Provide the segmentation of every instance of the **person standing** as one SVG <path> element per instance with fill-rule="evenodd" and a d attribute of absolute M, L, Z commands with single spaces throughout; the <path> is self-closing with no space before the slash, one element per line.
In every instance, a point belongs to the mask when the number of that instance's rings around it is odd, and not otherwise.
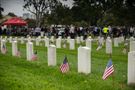
<path fill-rule="evenodd" d="M 75 36 L 74 33 L 74 26 L 71 26 L 70 31 L 70 35 L 73 40 Z"/>
<path fill-rule="evenodd" d="M 106 39 L 108 32 L 108 27 L 106 25 L 103 29 L 104 35 Z"/>

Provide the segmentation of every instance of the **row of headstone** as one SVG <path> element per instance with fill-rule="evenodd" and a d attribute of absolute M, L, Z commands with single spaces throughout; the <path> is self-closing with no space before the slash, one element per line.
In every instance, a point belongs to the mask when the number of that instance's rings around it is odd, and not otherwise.
<path fill-rule="evenodd" d="M 78 50 L 78 72 L 81 73 L 89 74 L 91 71 L 91 49 L 88 47 L 79 47 Z M 57 62 L 56 61 L 56 46 L 54 45 L 49 45 L 48 50 L 48 54 L 47 52 L 48 56 L 48 66 L 56 66 Z M 34 50 L 33 47 L 33 43 L 31 42 L 27 42 L 26 47 L 26 52 L 27 60 L 30 61 L 32 60 L 33 50 Z M 16 56 L 17 51 L 18 49 L 17 45 L 17 41 L 13 41 L 12 44 L 12 55 L 15 56 Z M 4 45 L 4 40 L 3 43 Z"/>
<path fill-rule="evenodd" d="M 90 50 L 91 51 L 89 47 L 91 46 L 88 45 L 88 47 L 79 47 L 78 50 L 78 72 L 81 73 L 89 74 L 91 71 L 91 54 Z M 56 46 L 54 45 L 49 45 L 48 50 L 48 66 L 55 66 L 56 64 Z M 33 50 L 34 50 L 33 48 L 33 44 L 32 42 L 28 41 L 26 45 L 26 57 L 28 61 L 31 61 L 32 60 Z M 12 56 L 16 56 L 16 54 L 18 50 L 17 41 L 12 41 Z M 3 48 L 3 44 L 5 44 L 5 40 L 2 40 L 1 43 L 1 49 Z M 74 39 L 71 39 L 71 42 L 74 42 Z M 71 49 L 72 49 L 74 48 L 71 44 Z M 88 42 L 90 42 L 89 44 L 91 44 L 91 41 Z"/>
<path fill-rule="evenodd" d="M 70 39 L 69 37 L 68 41 L 69 39 L 69 46 L 70 50 L 74 50 L 75 48 L 75 40 L 74 39 Z M 109 45 L 112 45 L 106 42 L 106 52 L 107 54 L 112 52 L 112 48 L 109 47 L 113 47 Z M 59 39 L 56 39 L 56 46 L 57 48 L 61 48 L 61 40 L 62 42 L 61 38 L 57 38 Z M 90 48 L 91 48 L 91 41 L 92 41 L 89 37 L 86 41 L 86 46 Z M 45 37 L 45 46 L 48 47 L 49 45 L 49 38 Z M 36 45 L 39 46 L 39 42 L 41 41 L 41 37 L 37 37 L 39 38 L 36 38 Z M 99 41 L 103 46 L 104 41 L 103 43 L 103 39 L 102 36 L 99 40 Z M 22 45 L 24 43 L 24 39 L 22 36 L 21 41 Z M 30 42 L 31 42 L 31 37 L 28 37 L 27 41 Z M 17 37 L 15 37 L 14 41 L 17 41 Z M 10 38 L 10 42 L 12 42 L 11 39 L 13 38 Z M 52 39 L 52 41 L 53 41 L 53 40 Z M 108 41 L 108 40 L 107 39 L 107 41 Z"/>
<path fill-rule="evenodd" d="M 32 39 L 36 41 L 36 45 L 39 46 L 41 41 L 44 40 L 45 42 L 45 46 L 48 47 L 50 43 L 50 39 L 46 37 L 43 39 L 40 38 L 42 37 L 39 37 L 35 39 Z M 69 36 L 67 40 L 69 43 L 69 48 L 70 50 L 74 50 L 75 48 L 75 39 L 70 39 L 70 38 Z M 108 37 L 106 41 L 106 52 L 107 54 L 112 52 L 112 44 L 110 44 L 109 46 L 108 39 L 109 38 L 111 42 L 112 43 L 111 39 Z M 25 39 L 24 37 L 21 37 L 19 40 L 16 36 L 15 38 L 10 37 L 9 40 L 9 41 L 11 44 L 13 40 L 14 41 L 20 40 L 22 45 L 23 43 L 24 45 Z M 104 44 L 104 38 L 102 37 L 98 37 L 98 45 L 99 43 L 97 50 L 102 48 L 102 47 Z M 120 38 L 114 38 L 114 47 L 118 47 L 119 46 L 119 42 L 124 40 L 124 38 L 122 37 L 118 37 Z M 135 50 L 134 43 L 134 39 L 132 36 L 130 39 L 130 51 L 134 51 Z M 59 38 L 57 39 L 56 40 L 56 46 L 57 48 L 61 48 L 62 40 L 63 39 Z M 90 48 L 91 48 L 91 41 L 93 41 L 89 38 L 87 39 L 86 40 L 86 46 Z M 76 41 L 78 42 L 76 43 L 80 43 L 81 41 L 81 37 L 77 37 Z M 32 40 L 31 36 L 30 38 L 29 36 L 26 40 L 29 42 L 33 41 Z M 55 41 L 53 35 L 51 38 L 51 41 L 55 42 L 53 41 Z M 7 40 L 6 41 L 7 37 L 3 38 L 5 39 L 6 42 Z M 67 45 L 62 46 L 64 47 Z"/>
<path fill-rule="evenodd" d="M 86 40 L 87 44 L 87 47 L 79 47 L 78 50 L 78 71 L 79 73 L 83 73 L 87 74 L 91 73 L 91 47 L 90 49 L 91 40 Z M 128 54 L 128 84 L 135 84 L 135 51 L 133 51 L 131 50 Z M 56 46 L 54 45 L 49 45 L 48 48 L 48 66 L 55 66 L 57 64 L 56 53 Z M 29 41 L 28 43 L 27 41 L 26 48 L 27 60 L 30 61 L 31 61 L 33 53 L 33 43 Z M 111 52 L 112 54 L 112 42 L 110 38 L 107 38 L 106 43 L 106 53 L 110 54 Z M 15 56 L 16 56 L 17 51 L 18 49 L 17 45 L 17 41 L 12 41 L 12 55 Z M 6 46 L 6 40 L 4 39 L 2 40 L 1 41 L 1 51 L 3 51 L 3 46 Z M 134 44 L 134 41 L 132 41 L 131 46 L 132 44 L 131 48 Z"/>

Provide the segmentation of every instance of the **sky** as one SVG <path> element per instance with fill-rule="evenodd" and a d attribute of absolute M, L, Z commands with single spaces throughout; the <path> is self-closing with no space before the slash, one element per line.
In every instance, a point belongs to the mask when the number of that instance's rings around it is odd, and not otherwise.
<path fill-rule="evenodd" d="M 1 6 L 5 9 L 4 10 L 3 14 L 5 15 L 9 13 L 9 12 L 13 12 L 14 14 L 18 16 L 22 16 L 24 12 L 25 13 L 27 13 L 29 12 L 23 9 L 23 4 L 24 4 L 23 0 L 0 0 L 0 2 Z M 73 1 L 74 0 L 67 0 L 66 2 L 62 2 L 65 4 L 69 6 L 70 7 L 72 7 Z M 61 1 L 63 0 L 59 0 Z"/>

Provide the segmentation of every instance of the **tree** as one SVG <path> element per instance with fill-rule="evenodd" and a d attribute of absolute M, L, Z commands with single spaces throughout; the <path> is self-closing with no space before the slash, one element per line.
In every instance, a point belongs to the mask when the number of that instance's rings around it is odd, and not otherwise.
<path fill-rule="evenodd" d="M 70 25 L 72 20 L 71 11 L 72 10 L 68 9 L 70 8 L 65 5 L 61 5 L 63 4 L 59 2 L 56 7 L 52 12 L 49 18 L 47 19 L 53 24 L 58 24 L 56 25 L 61 24 L 66 24 Z"/>
<path fill-rule="evenodd" d="M 37 27 L 41 26 L 42 19 L 44 15 L 45 14 L 50 12 L 54 9 L 56 4 L 57 4 L 58 1 L 56 0 L 24 0 L 24 9 L 25 9 L 30 12 L 34 14 L 36 17 L 36 26 L 39 26 Z"/>
<path fill-rule="evenodd" d="M 1 3 L 0 6 L 0 18 L 2 18 L 2 12 L 5 10 L 1 7 Z"/>
<path fill-rule="evenodd" d="M 13 12 L 9 12 L 8 15 L 12 17 L 16 17 L 16 16 Z"/>
<path fill-rule="evenodd" d="M 31 28 L 37 27 L 35 26 L 36 24 L 36 20 L 32 19 L 26 19 L 27 23 L 28 23 L 28 27 L 32 27 Z"/>
<path fill-rule="evenodd" d="M 99 6 L 94 0 L 84 0 L 86 1 L 82 0 L 74 0 L 74 5 L 72 9 L 73 16 L 74 20 L 78 22 L 79 21 L 84 21 L 88 23 L 90 25 L 96 25 L 98 19 L 101 18 L 102 14 L 101 16 L 102 11 L 101 13 L 101 8 Z"/>
<path fill-rule="evenodd" d="M 77 21 L 82 21 L 80 20 L 87 21 L 85 22 L 92 24 L 90 25 L 95 25 L 100 22 L 103 24 L 107 24 L 128 25 L 134 25 L 135 23 L 135 0 L 74 0 L 74 5 L 72 9 L 73 15 L 74 20 Z"/>

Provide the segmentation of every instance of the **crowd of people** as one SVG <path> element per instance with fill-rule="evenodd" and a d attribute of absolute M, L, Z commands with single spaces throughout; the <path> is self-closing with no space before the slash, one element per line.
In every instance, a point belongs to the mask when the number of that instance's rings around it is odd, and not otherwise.
<path fill-rule="evenodd" d="M 46 27 L 38 28 L 40 27 L 32 28 L 27 28 L 25 27 L 21 28 L 23 27 L 15 28 L 16 27 L 12 28 L 6 27 L 7 28 L 0 27 L 0 35 L 4 35 L 11 36 L 9 35 L 22 36 L 26 36 L 28 35 L 33 36 L 37 36 L 41 35 L 41 32 L 45 33 L 43 34 L 49 37 L 51 36 L 55 36 L 57 39 L 59 36 L 66 37 L 71 36 L 69 37 L 74 38 L 78 36 L 84 36 L 84 40 L 85 39 L 89 36 L 102 36 L 106 37 L 107 36 L 114 37 L 118 37 L 123 35 L 126 39 L 126 37 L 134 36 L 135 38 L 135 27 L 127 27 L 123 26 L 121 27 L 115 26 L 113 27 L 109 26 L 99 27 L 95 26 L 85 27 L 78 27 L 72 26 L 68 27 L 70 26 L 66 26 L 62 28 L 52 27 Z"/>

